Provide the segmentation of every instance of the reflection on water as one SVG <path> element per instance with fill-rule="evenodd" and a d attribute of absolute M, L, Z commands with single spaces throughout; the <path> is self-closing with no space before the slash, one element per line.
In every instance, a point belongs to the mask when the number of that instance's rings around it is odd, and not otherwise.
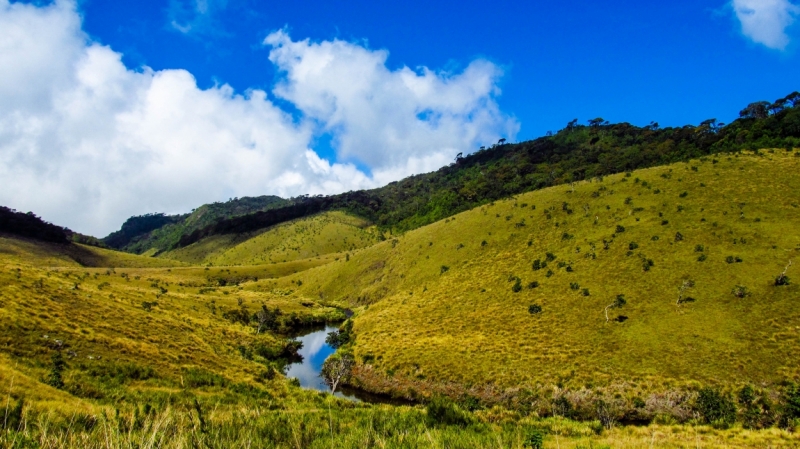
<path fill-rule="evenodd" d="M 335 350 L 325 342 L 328 333 L 338 330 L 338 326 L 328 326 L 309 329 L 293 338 L 303 343 L 302 347 L 297 353 L 302 356 L 302 362 L 289 364 L 285 371 L 286 376 L 290 378 L 298 378 L 301 387 L 323 391 L 329 391 L 328 387 L 323 381 L 320 375 L 323 363 Z M 381 403 L 396 405 L 409 405 L 410 401 L 372 394 L 359 390 L 343 386 L 335 392 L 335 396 L 351 400 L 356 402 Z"/>
<path fill-rule="evenodd" d="M 302 342 L 303 346 L 297 353 L 303 357 L 302 362 L 290 364 L 285 372 L 287 377 L 293 377 L 298 379 L 302 387 L 324 391 L 330 391 L 329 387 L 324 383 L 320 375 L 323 363 L 336 350 L 325 342 L 328 333 L 339 329 L 337 326 L 326 326 L 322 328 L 309 329 L 307 333 L 295 337 L 295 340 Z M 336 391 L 336 396 L 359 402 L 361 400 L 353 395 L 344 393 L 341 391 Z"/>

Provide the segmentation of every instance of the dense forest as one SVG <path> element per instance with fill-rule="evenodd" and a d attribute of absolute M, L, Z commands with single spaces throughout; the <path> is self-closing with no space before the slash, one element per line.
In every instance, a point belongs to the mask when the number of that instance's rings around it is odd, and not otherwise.
<path fill-rule="evenodd" d="M 774 102 L 755 102 L 742 110 L 738 119 L 727 125 L 710 118 L 697 125 L 661 128 L 656 122 L 640 128 L 627 123 L 611 124 L 601 118 L 591 119 L 585 126 L 574 119 L 562 130 L 534 140 L 515 144 L 506 143 L 503 139 L 497 144 L 466 156 L 457 155 L 453 163 L 435 172 L 413 176 L 380 188 L 328 196 L 299 197 L 257 212 L 206 220 L 203 226 L 171 228 L 168 239 L 161 239 L 156 246 L 163 250 L 185 246 L 211 235 L 252 231 L 293 219 L 328 210 L 341 209 L 368 219 L 387 231 L 400 232 L 416 228 L 500 198 L 540 188 L 720 153 L 763 148 L 790 148 L 800 146 L 800 93 L 795 92 Z M 129 243 L 121 244 L 110 237 L 104 240 L 112 246 L 140 253 L 147 249 L 144 244 L 134 248 Z M 126 234 L 126 241 L 130 242 L 141 236 L 134 232 Z"/>
<path fill-rule="evenodd" d="M 7 233 L 43 241 L 58 243 L 68 243 L 68 236 L 71 232 L 66 229 L 46 222 L 31 212 L 25 213 L 19 212 L 6 207 L 0 206 L 0 232 Z"/>

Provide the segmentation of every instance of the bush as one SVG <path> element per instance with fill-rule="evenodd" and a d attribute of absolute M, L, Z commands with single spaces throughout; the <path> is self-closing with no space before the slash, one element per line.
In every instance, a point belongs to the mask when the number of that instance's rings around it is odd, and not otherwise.
<path fill-rule="evenodd" d="M 544 449 L 544 435 L 542 431 L 537 429 L 530 432 L 527 436 L 523 443 L 523 448 L 538 449 Z"/>
<path fill-rule="evenodd" d="M 449 266 L 443 265 L 440 268 L 440 274 L 444 274 L 446 272 L 450 269 Z"/>
<path fill-rule="evenodd" d="M 435 396 L 426 405 L 427 419 L 431 425 L 439 425 L 465 427 L 469 425 L 473 422 L 472 416 L 467 412 L 458 407 L 454 402 L 447 398 L 439 396 Z"/>
<path fill-rule="evenodd" d="M 636 243 L 634 242 L 630 242 L 632 243 L 629 243 L 629 250 L 632 251 L 638 248 L 640 246 Z"/>
<path fill-rule="evenodd" d="M 197 368 L 187 368 L 189 369 L 184 369 L 183 378 L 184 385 L 188 388 L 194 388 L 210 386 L 226 387 L 229 383 L 227 379 L 217 374 Z"/>
<path fill-rule="evenodd" d="M 516 277 L 515 282 L 512 287 L 512 291 L 515 293 L 521 292 L 522 288 L 521 280 L 518 277 L 517 279 Z"/>
<path fill-rule="evenodd" d="M 66 364 L 60 351 L 56 351 L 51 357 L 52 364 L 50 372 L 47 379 L 47 384 L 55 388 L 59 389 L 63 389 L 65 385 L 63 381 L 62 374 L 66 366 Z"/>
<path fill-rule="evenodd" d="M 615 232 L 618 233 L 620 233 L 625 232 L 625 228 L 622 226 L 617 224 Z"/>
<path fill-rule="evenodd" d="M 736 416 L 736 407 L 729 395 L 723 394 L 720 390 L 707 387 L 700 390 L 696 402 L 696 409 L 705 422 L 719 428 L 727 428 L 735 422 Z"/>
<path fill-rule="evenodd" d="M 784 404 L 782 421 L 789 422 L 793 420 L 800 419 L 800 385 L 794 384 L 788 385 L 788 387 L 784 395 Z"/>
<path fill-rule="evenodd" d="M 533 315 L 541 313 L 543 309 L 542 308 L 540 305 L 536 304 L 531 304 L 528 309 L 529 313 Z"/>
<path fill-rule="evenodd" d="M 24 401 L 21 397 L 16 405 L 10 409 L 6 407 L 4 416 L 0 423 L 0 428 L 10 430 L 19 430 L 23 421 Z"/>
<path fill-rule="evenodd" d="M 732 291 L 733 295 L 739 298 L 745 298 L 745 297 L 750 295 L 750 293 L 747 287 L 739 285 L 736 285 Z"/>

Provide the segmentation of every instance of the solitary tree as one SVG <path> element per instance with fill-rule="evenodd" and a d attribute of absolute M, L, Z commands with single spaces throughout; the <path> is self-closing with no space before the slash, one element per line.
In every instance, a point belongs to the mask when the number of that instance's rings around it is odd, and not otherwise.
<path fill-rule="evenodd" d="M 264 329 L 268 329 L 274 327 L 280 314 L 280 310 L 276 308 L 277 309 L 272 310 L 268 309 L 265 305 L 262 305 L 262 309 L 255 314 L 256 321 L 258 322 L 257 333 L 258 334 Z"/>
<path fill-rule="evenodd" d="M 348 354 L 339 355 L 335 354 L 325 361 L 322 368 L 321 373 L 323 380 L 331 389 L 331 393 L 334 393 L 342 381 L 346 381 L 350 375 L 355 362 L 352 356 Z"/>
<path fill-rule="evenodd" d="M 605 312 L 606 322 L 609 322 L 609 319 L 608 310 L 612 308 L 620 308 L 624 306 L 627 302 L 622 294 L 618 294 L 614 302 L 605 307 Z"/>
<path fill-rule="evenodd" d="M 786 273 L 791 265 L 792 265 L 792 261 L 789 261 L 788 265 L 786 266 L 784 270 L 775 280 L 775 286 L 779 286 L 788 285 L 789 283 L 789 279 Z"/>
<path fill-rule="evenodd" d="M 693 280 L 687 279 L 688 280 L 684 280 L 682 284 L 679 288 L 679 297 L 676 303 L 676 305 L 680 305 L 684 300 L 684 292 L 689 288 L 694 287 L 695 284 Z"/>

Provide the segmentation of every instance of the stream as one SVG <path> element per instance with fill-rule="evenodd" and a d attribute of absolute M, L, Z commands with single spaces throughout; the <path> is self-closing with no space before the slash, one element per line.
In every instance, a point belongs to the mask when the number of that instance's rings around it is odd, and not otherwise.
<path fill-rule="evenodd" d="M 325 325 L 327 326 L 309 328 L 294 335 L 293 339 L 302 342 L 302 348 L 297 352 L 302 358 L 302 362 L 289 364 L 284 371 L 287 378 L 297 378 L 301 387 L 322 391 L 330 391 L 329 387 L 325 384 L 320 375 L 323 364 L 328 357 L 336 351 L 325 342 L 328 333 L 338 330 L 338 325 Z M 374 394 L 345 386 L 341 386 L 334 394 L 335 396 L 357 402 L 377 403 L 397 405 L 406 405 L 412 402 Z"/>

